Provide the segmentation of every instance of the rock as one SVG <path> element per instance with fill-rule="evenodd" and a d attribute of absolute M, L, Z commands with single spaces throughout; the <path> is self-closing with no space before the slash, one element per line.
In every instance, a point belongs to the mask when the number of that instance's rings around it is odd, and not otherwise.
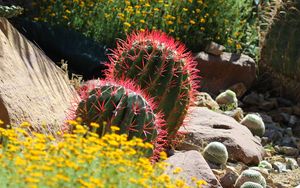
<path fill-rule="evenodd" d="M 229 171 L 231 172 L 227 172 L 224 176 L 220 178 L 220 182 L 223 188 L 234 188 L 234 185 L 239 175 L 239 174 L 233 171 Z"/>
<path fill-rule="evenodd" d="M 227 111 L 223 112 L 222 113 L 233 118 L 238 122 L 240 122 L 244 117 L 243 110 L 241 108 L 237 108 L 231 111 Z"/>
<path fill-rule="evenodd" d="M 281 112 L 284 112 L 290 114 L 294 113 L 293 112 L 293 108 L 291 107 L 281 107 L 277 109 Z"/>
<path fill-rule="evenodd" d="M 277 152 L 282 153 L 288 156 L 298 156 L 299 152 L 300 151 L 296 148 L 291 147 L 287 146 L 283 146 L 279 147 L 280 146 L 276 146 L 274 147 Z"/>
<path fill-rule="evenodd" d="M 216 98 L 216 102 L 220 105 L 221 109 L 222 110 L 233 109 L 237 108 L 238 104 L 238 100 L 235 93 L 234 92 L 230 90 L 227 90 L 219 94 Z"/>
<path fill-rule="evenodd" d="M 264 101 L 259 104 L 259 109 L 266 110 L 264 111 L 269 111 L 275 108 L 277 108 L 278 105 L 276 100 L 270 100 L 268 101 Z"/>
<path fill-rule="evenodd" d="M 188 185 L 196 187 L 195 182 L 193 182 L 192 177 L 196 177 L 198 181 L 199 180 L 204 180 L 209 184 L 206 186 L 202 186 L 205 188 L 214 188 L 221 187 L 221 186 L 217 179 L 210 168 L 209 167 L 205 160 L 199 152 L 191 150 L 183 153 L 177 153 L 169 158 L 165 161 L 166 163 L 170 164 L 167 168 L 165 172 L 171 177 L 178 178 L 184 178 L 188 184 Z M 177 168 L 181 168 L 183 170 L 178 174 L 174 174 L 173 171 Z"/>
<path fill-rule="evenodd" d="M 296 126 L 299 121 L 299 120 L 295 115 L 291 115 L 288 123 L 288 126 L 292 127 Z"/>
<path fill-rule="evenodd" d="M 292 170 L 299 168 L 299 166 L 297 162 L 294 158 L 288 158 L 287 156 L 286 161 L 286 168 Z"/>
<path fill-rule="evenodd" d="M 293 105 L 293 102 L 287 99 L 280 97 L 279 98 L 278 96 L 277 101 L 280 107 L 289 107 Z"/>
<path fill-rule="evenodd" d="M 222 45 L 218 44 L 214 42 L 211 42 L 206 46 L 205 51 L 206 52 L 210 54 L 218 56 L 222 54 L 225 49 L 226 48 Z"/>
<path fill-rule="evenodd" d="M 294 126 L 292 127 L 293 135 L 299 138 L 300 138 L 300 124 L 297 124 L 297 126 Z"/>
<path fill-rule="evenodd" d="M 243 96 L 246 92 L 247 90 L 246 86 L 242 83 L 238 83 L 236 84 L 235 84 L 229 87 L 228 89 L 231 90 L 236 93 L 237 98 L 239 98 Z"/>
<path fill-rule="evenodd" d="M 199 92 L 196 94 L 196 98 L 194 104 L 194 105 L 200 107 L 206 107 L 212 110 L 214 110 L 219 109 L 219 106 L 217 102 L 213 100 L 211 96 L 207 93 L 203 92 Z"/>
<path fill-rule="evenodd" d="M 256 92 L 252 92 L 248 95 L 247 95 L 243 98 L 243 102 L 246 104 L 251 105 L 260 105 L 264 100 L 264 99 L 263 95 L 255 93 Z"/>
<path fill-rule="evenodd" d="M 71 103 L 77 96 L 73 88 L 70 84 L 66 74 L 58 67 L 37 47 L 25 38 L 4 18 L 0 18 L 0 63 L 0 118 L 7 124 L 18 124 L 24 121 L 30 122 L 34 128 L 46 123 L 49 131 L 55 134 L 61 127 L 65 118 L 65 111 L 70 107 Z"/>
<path fill-rule="evenodd" d="M 300 157 L 298 157 L 297 160 L 298 165 L 300 166 Z"/>
<path fill-rule="evenodd" d="M 293 114 L 299 116 L 300 116 L 300 107 L 298 104 L 297 106 L 293 106 L 292 108 L 293 110 Z"/>
<path fill-rule="evenodd" d="M 279 173 L 286 172 L 286 165 L 284 163 L 277 161 L 275 161 L 272 165 L 274 170 L 278 172 Z"/>
<path fill-rule="evenodd" d="M 233 118 L 214 112 L 206 108 L 200 107 L 192 107 L 189 112 L 186 121 L 186 126 L 181 127 L 179 131 L 186 133 L 185 137 L 185 141 L 202 147 L 204 143 L 209 143 L 215 141 L 223 143 L 226 147 L 228 151 L 229 156 L 229 160 L 238 161 L 242 162 L 246 164 L 258 164 L 262 158 L 263 154 L 263 149 L 257 138 L 253 137 L 251 132 L 244 126 L 235 121 Z M 180 143 L 178 148 L 185 149 L 180 147 Z"/>
<path fill-rule="evenodd" d="M 289 188 L 289 185 L 286 184 L 281 182 L 278 182 L 274 183 L 274 186 L 277 188 Z"/>
<path fill-rule="evenodd" d="M 201 90 L 210 93 L 217 95 L 221 90 L 226 90 L 231 86 L 238 83 L 243 83 L 247 89 L 250 87 L 256 78 L 256 64 L 253 59 L 246 55 L 241 55 L 229 53 L 225 52 L 219 56 L 210 55 L 204 52 L 199 52 L 201 53 L 196 54 L 195 58 L 198 64 L 197 67 L 200 71 L 200 76 L 202 77 L 201 86 L 202 84 Z"/>

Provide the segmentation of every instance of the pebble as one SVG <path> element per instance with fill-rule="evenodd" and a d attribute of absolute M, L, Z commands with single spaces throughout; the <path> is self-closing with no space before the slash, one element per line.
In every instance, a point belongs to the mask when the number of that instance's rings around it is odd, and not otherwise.
<path fill-rule="evenodd" d="M 289 157 L 285 158 L 286 160 L 286 168 L 292 170 L 299 168 L 299 166 L 297 162 L 294 158 L 287 158 Z"/>
<path fill-rule="evenodd" d="M 279 173 L 286 172 L 287 171 L 286 166 L 285 164 L 278 161 L 274 162 L 272 165 L 273 169 Z"/>

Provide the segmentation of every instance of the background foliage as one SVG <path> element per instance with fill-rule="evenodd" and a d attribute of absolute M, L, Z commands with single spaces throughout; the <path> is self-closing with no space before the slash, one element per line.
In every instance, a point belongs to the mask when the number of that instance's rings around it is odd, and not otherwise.
<path fill-rule="evenodd" d="M 182 41 L 193 51 L 198 51 L 205 46 L 206 42 L 213 40 L 226 46 L 228 51 L 241 52 L 252 55 L 253 57 L 257 55 L 258 47 L 258 39 L 256 11 L 252 1 L 244 0 L 189 0 L 185 1 L 169 0 L 110 0 L 106 1 L 100 0 L 54 0 L 49 1 L 36 1 L 32 3 L 33 8 L 30 14 L 35 21 L 47 21 L 53 24 L 61 24 L 77 30 L 94 39 L 104 45 L 111 47 L 115 46 L 115 39 L 120 38 L 124 39 L 126 34 L 133 30 L 158 29 L 163 31 Z"/>

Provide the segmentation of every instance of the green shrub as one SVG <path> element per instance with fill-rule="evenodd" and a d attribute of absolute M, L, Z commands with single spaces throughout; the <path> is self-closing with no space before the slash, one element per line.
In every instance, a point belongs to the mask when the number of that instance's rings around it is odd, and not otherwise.
<path fill-rule="evenodd" d="M 126 33 L 136 30 L 151 29 L 159 29 L 171 35 L 175 38 L 187 44 L 188 47 L 194 51 L 204 47 L 204 42 L 212 40 L 225 45 L 228 50 L 242 52 L 255 56 L 258 44 L 257 21 L 253 10 L 252 1 L 244 0 L 237 1 L 235 0 L 190 0 L 186 1 L 164 0 L 127 0 L 123 1 L 115 0 L 102 1 L 94 0 L 58 0 L 56 1 L 35 1 L 33 4 L 34 7 L 30 13 L 35 20 L 49 21 L 53 24 L 61 24 L 75 29 L 87 35 L 92 37 L 103 44 L 113 47 L 116 38 L 125 38 Z"/>

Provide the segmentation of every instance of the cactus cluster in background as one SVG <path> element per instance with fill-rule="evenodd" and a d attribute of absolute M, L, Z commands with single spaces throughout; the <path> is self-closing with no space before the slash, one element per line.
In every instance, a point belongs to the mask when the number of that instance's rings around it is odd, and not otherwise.
<path fill-rule="evenodd" d="M 264 123 L 262 119 L 259 115 L 253 114 L 247 114 L 240 123 L 244 125 L 251 131 L 253 135 L 258 135 L 256 136 L 262 137 L 264 135 L 265 131 L 265 127 Z"/>
<path fill-rule="evenodd" d="M 266 181 L 264 177 L 263 177 L 261 173 L 255 170 L 253 170 L 247 169 L 249 170 L 244 170 L 240 175 L 236 181 L 235 186 L 236 188 L 240 188 L 245 182 L 252 182 L 260 184 L 263 188 L 267 187 L 266 186 Z"/>
<path fill-rule="evenodd" d="M 108 78 L 117 80 L 131 79 L 151 96 L 158 105 L 155 112 L 162 112 L 167 125 L 166 128 L 168 132 L 168 138 L 172 139 L 182 124 L 189 106 L 193 100 L 194 94 L 197 88 L 198 84 L 196 80 L 197 76 L 197 70 L 195 67 L 195 62 L 191 53 L 186 51 L 186 47 L 164 33 L 157 31 L 145 31 L 131 34 L 125 41 L 119 41 L 116 48 L 109 56 L 110 62 L 108 70 L 106 74 Z"/>
<path fill-rule="evenodd" d="M 225 145 L 219 142 L 212 142 L 206 146 L 203 152 L 203 156 L 205 159 L 206 160 L 212 163 L 219 165 L 226 164 L 226 163 L 228 159 L 228 153 Z"/>
<path fill-rule="evenodd" d="M 23 8 L 19 6 L 13 6 L 15 5 L 10 6 L 6 6 L 0 5 L 0 17 L 10 18 L 13 17 L 17 16 L 23 13 Z"/>

